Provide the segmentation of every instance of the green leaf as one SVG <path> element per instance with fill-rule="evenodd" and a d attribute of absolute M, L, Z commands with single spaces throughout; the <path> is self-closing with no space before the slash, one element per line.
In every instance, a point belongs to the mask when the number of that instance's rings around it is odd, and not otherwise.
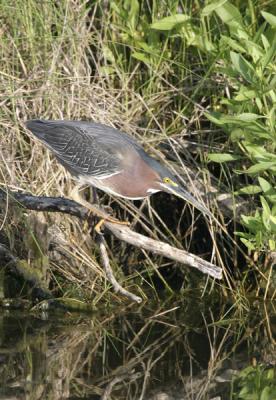
<path fill-rule="evenodd" d="M 110 75 L 115 73 L 115 68 L 112 66 L 104 65 L 106 66 L 103 66 L 99 67 L 99 73 L 105 75 Z"/>
<path fill-rule="evenodd" d="M 263 117 L 257 114 L 251 113 L 241 113 L 243 114 L 239 114 L 232 117 L 233 119 L 241 121 L 248 122 L 258 120 L 256 119 Z"/>
<path fill-rule="evenodd" d="M 103 45 L 102 48 L 103 55 L 106 60 L 113 64 L 115 64 L 115 58 L 111 50 L 108 46 Z"/>
<path fill-rule="evenodd" d="M 261 11 L 261 13 L 263 17 L 272 27 L 272 28 L 276 28 L 276 16 L 270 13 L 263 11 Z"/>
<path fill-rule="evenodd" d="M 244 238 L 242 238 L 240 239 L 242 243 L 244 243 L 247 248 L 252 251 L 256 250 L 255 249 L 255 245 L 251 242 L 248 240 Z"/>
<path fill-rule="evenodd" d="M 262 146 L 258 146 L 251 144 L 244 143 L 244 147 L 250 155 L 250 156 L 255 158 L 259 161 L 267 161 L 276 162 L 276 156 L 274 153 L 270 153 Z"/>
<path fill-rule="evenodd" d="M 131 0 L 130 5 L 130 9 L 128 13 L 128 25 L 134 30 L 136 26 L 137 21 L 139 14 L 139 1 L 137 0 Z"/>
<path fill-rule="evenodd" d="M 261 34 L 261 38 L 263 46 L 263 48 L 267 51 L 269 50 L 271 46 L 269 41 L 265 35 L 263 34 Z"/>
<path fill-rule="evenodd" d="M 276 49 L 276 37 L 275 35 L 272 44 L 269 49 L 265 56 L 261 61 L 262 62 L 262 66 L 265 67 L 268 65 L 271 60 L 275 55 Z"/>
<path fill-rule="evenodd" d="M 273 368 L 271 368 L 267 370 L 267 379 L 273 381 L 274 381 L 274 377 L 275 373 Z"/>
<path fill-rule="evenodd" d="M 256 372 L 256 368 L 250 365 L 251 366 L 249 366 L 245 368 L 239 373 L 239 377 L 246 378 L 251 374 Z"/>
<path fill-rule="evenodd" d="M 241 44 L 231 38 L 227 36 L 221 35 L 221 44 L 227 45 L 227 46 L 232 48 L 234 50 L 238 52 L 243 53 L 246 51 L 241 45 Z"/>
<path fill-rule="evenodd" d="M 275 203 L 272 207 L 272 215 L 275 216 L 276 216 L 276 205 Z"/>
<path fill-rule="evenodd" d="M 246 44 L 248 56 L 252 56 L 251 57 L 254 63 L 257 63 L 264 55 L 265 54 L 263 48 L 259 45 L 250 40 L 246 40 Z"/>
<path fill-rule="evenodd" d="M 276 227 L 276 216 L 270 215 L 270 219 L 273 223 L 273 225 L 274 223 Z"/>
<path fill-rule="evenodd" d="M 151 60 L 144 54 L 146 53 L 138 52 L 134 52 L 130 54 L 132 55 L 131 56 L 136 59 L 145 63 L 146 64 L 151 64 Z"/>
<path fill-rule="evenodd" d="M 255 234 L 260 231 L 261 231 L 263 227 L 262 224 L 261 217 L 254 217 L 243 215 L 241 217 L 244 225 L 246 226 L 251 233 Z"/>
<path fill-rule="evenodd" d="M 230 57 L 233 64 L 237 72 L 239 72 L 245 80 L 251 83 L 252 83 L 255 72 L 253 67 L 243 56 L 238 53 L 231 51 L 230 53 Z"/>
<path fill-rule="evenodd" d="M 155 30 L 166 31 L 170 30 L 174 28 L 178 25 L 185 23 L 190 19 L 190 16 L 188 16 L 184 14 L 174 14 L 176 15 L 169 16 L 157 21 L 150 25 L 150 28 Z"/>
<path fill-rule="evenodd" d="M 214 162 L 221 163 L 231 161 L 239 160 L 241 157 L 236 155 L 225 153 L 210 153 L 212 154 L 208 154 L 208 156 L 209 160 Z"/>
<path fill-rule="evenodd" d="M 270 239 L 269 239 L 268 243 L 269 241 L 269 248 L 271 251 L 275 251 L 276 247 L 276 244 L 274 240 Z M 267 399 L 269 400 L 269 398 Z M 262 400 L 262 397 L 261 398 Z"/>
<path fill-rule="evenodd" d="M 205 115 L 210 121 L 218 125 L 224 125 L 225 123 L 225 114 L 217 112 L 206 112 Z"/>
<path fill-rule="evenodd" d="M 274 390 L 268 386 L 266 386 L 262 391 L 261 393 L 260 400 L 272 400 L 276 399 L 276 395 L 275 398 L 273 393 L 275 393 L 275 387 Z"/>
<path fill-rule="evenodd" d="M 261 187 L 257 185 L 249 185 L 242 188 L 235 192 L 235 194 L 247 194 L 251 195 L 259 193 L 263 192 L 262 191 Z"/>
<path fill-rule="evenodd" d="M 260 198 L 262 205 L 262 210 L 263 208 L 262 215 L 262 219 L 265 226 L 268 230 L 270 229 L 269 222 L 271 215 L 271 211 L 269 206 L 267 202 L 263 196 L 260 196 Z"/>
<path fill-rule="evenodd" d="M 242 139 L 244 139 L 245 135 L 246 132 L 243 129 L 237 128 L 232 131 L 231 132 L 230 136 L 232 141 L 234 142 L 238 141 Z"/>
<path fill-rule="evenodd" d="M 239 91 L 239 93 L 233 98 L 237 101 L 240 101 L 249 100 L 258 96 L 258 93 L 254 90 L 244 90 L 244 87 L 243 89 Z"/>
<path fill-rule="evenodd" d="M 224 3 L 215 9 L 215 11 L 221 20 L 225 23 L 231 27 L 243 27 L 243 20 L 241 15 L 238 9 L 232 4 L 228 1 Z"/>
<path fill-rule="evenodd" d="M 241 123 L 245 123 L 246 126 L 249 127 L 248 122 L 254 122 L 254 124 L 255 125 L 251 124 L 250 126 L 251 132 L 254 128 L 254 132 L 259 132 L 260 130 L 263 135 L 263 131 L 262 124 L 258 123 L 255 123 L 256 119 L 265 118 L 261 115 L 252 113 L 245 113 L 234 115 L 230 115 L 217 112 L 209 112 L 204 115 L 211 121 L 218 125 L 232 124 L 241 125 Z"/>
<path fill-rule="evenodd" d="M 201 13 L 201 16 L 207 16 L 209 15 L 219 7 L 226 3 L 228 1 L 226 0 L 221 0 L 213 2 L 212 3 L 204 7 Z"/>
<path fill-rule="evenodd" d="M 262 190 L 264 193 L 269 192 L 272 188 L 272 186 L 268 181 L 261 177 L 258 177 L 258 180 Z"/>
<path fill-rule="evenodd" d="M 113 10 L 119 15 L 121 14 L 120 9 L 118 6 L 115 1 L 111 1 L 110 4 L 111 9 Z"/>
<path fill-rule="evenodd" d="M 274 188 L 272 194 L 268 193 L 265 193 L 266 198 L 270 201 L 269 202 L 276 205 L 276 192 Z M 276 215 L 276 212 L 274 212 L 272 213 Z"/>
<path fill-rule="evenodd" d="M 270 216 L 269 220 L 271 228 L 273 233 L 276 233 L 276 217 L 271 215 Z"/>
<path fill-rule="evenodd" d="M 247 44 L 247 42 L 249 39 L 250 38 L 247 32 L 242 28 L 241 29 L 237 28 L 236 32 L 236 36 L 237 36 L 239 41 L 244 42 Z"/>
<path fill-rule="evenodd" d="M 271 169 L 271 168 L 276 166 L 276 162 L 260 162 L 260 163 L 252 165 L 252 166 L 248 168 L 245 172 L 251 174 L 260 173 L 258 172 L 263 172 L 263 171 Z"/>

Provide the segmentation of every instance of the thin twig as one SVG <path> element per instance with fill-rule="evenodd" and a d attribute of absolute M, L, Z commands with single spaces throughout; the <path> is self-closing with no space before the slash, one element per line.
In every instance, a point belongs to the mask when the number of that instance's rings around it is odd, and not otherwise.
<path fill-rule="evenodd" d="M 135 302 L 140 303 L 142 302 L 142 298 L 128 291 L 121 286 L 117 281 L 110 266 L 109 258 L 107 252 L 105 242 L 103 235 L 104 234 L 98 234 L 97 236 L 97 240 L 99 244 L 99 247 L 101 255 L 102 262 L 106 275 L 107 278 L 112 285 L 114 289 L 115 293 L 119 293 Z"/>

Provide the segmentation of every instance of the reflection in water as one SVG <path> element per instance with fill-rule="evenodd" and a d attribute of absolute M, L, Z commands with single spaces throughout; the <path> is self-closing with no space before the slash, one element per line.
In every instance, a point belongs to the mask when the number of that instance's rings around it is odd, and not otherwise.
<path fill-rule="evenodd" d="M 26 315 L 16 312 L 2 313 L 0 317 L 0 399 L 131 399 L 161 400 L 194 399 L 209 399 L 213 398 L 228 399 L 233 375 L 253 362 L 274 363 L 276 358 L 273 338 L 276 328 L 276 320 L 267 316 L 275 314 L 275 310 L 268 310 L 261 307 L 241 320 L 237 317 L 237 312 L 225 309 L 216 312 L 194 300 L 185 300 L 152 306 L 145 305 L 138 308 L 134 305 L 131 309 L 100 311 L 94 315 L 61 314 L 49 315 L 42 314 Z"/>

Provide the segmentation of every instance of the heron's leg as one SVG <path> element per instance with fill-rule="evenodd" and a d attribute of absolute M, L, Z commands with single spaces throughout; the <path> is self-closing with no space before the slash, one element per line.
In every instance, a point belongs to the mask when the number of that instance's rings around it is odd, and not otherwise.
<path fill-rule="evenodd" d="M 98 193 L 96 188 L 92 186 L 92 200 L 93 204 L 95 204 L 99 205 L 100 203 Z M 101 206 L 104 210 L 105 211 L 110 214 L 111 213 L 112 215 L 112 211 L 113 211 L 111 207 L 109 206 L 103 205 Z"/>
<path fill-rule="evenodd" d="M 92 193 L 93 203 L 97 203 L 97 204 L 99 203 L 99 199 L 97 191 L 98 190 L 94 187 L 92 187 Z"/>
<path fill-rule="evenodd" d="M 101 227 L 104 223 L 106 221 L 124 225 L 129 225 L 129 223 L 125 221 L 121 221 L 111 216 L 105 212 L 95 205 L 90 203 L 80 196 L 80 192 L 83 185 L 79 185 L 75 186 L 70 195 L 72 198 L 74 200 L 89 210 L 92 215 L 95 215 L 101 219 L 97 225 L 95 226 L 99 233 Z"/>

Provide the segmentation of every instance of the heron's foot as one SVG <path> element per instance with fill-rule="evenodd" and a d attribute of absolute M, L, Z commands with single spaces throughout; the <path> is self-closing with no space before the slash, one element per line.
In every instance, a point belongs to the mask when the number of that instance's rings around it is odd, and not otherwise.
<path fill-rule="evenodd" d="M 105 221 L 107 221 L 121 225 L 130 226 L 130 222 L 128 221 L 122 221 L 115 218 L 110 217 L 112 218 L 111 219 L 109 218 Z"/>
<path fill-rule="evenodd" d="M 105 219 L 101 219 L 96 225 L 94 229 L 95 229 L 96 233 L 100 235 L 101 233 L 101 228 L 103 224 L 104 224 L 106 220 Z"/>
<path fill-rule="evenodd" d="M 127 221 L 121 221 L 111 216 L 110 216 L 106 218 L 102 218 L 96 225 L 94 229 L 99 235 L 101 232 L 101 228 L 104 224 L 106 222 L 116 223 L 117 224 L 129 226 L 131 224 Z"/>
<path fill-rule="evenodd" d="M 90 203 L 81 197 L 79 191 L 80 193 L 81 186 L 76 186 L 71 193 L 71 198 L 80 204 L 88 210 L 87 221 L 85 224 L 85 228 L 88 228 L 91 222 L 92 218 L 95 216 L 101 218 L 101 219 L 99 223 L 96 226 L 99 232 L 101 227 L 105 221 L 125 225 L 129 225 L 129 223 L 125 221 L 121 221 L 110 215 L 107 214 L 112 213 L 112 208 L 108 207 L 108 210 L 102 211 L 96 206 Z M 101 222 L 100 226 L 99 224 Z M 90 219 L 90 223 L 89 222 Z"/>

